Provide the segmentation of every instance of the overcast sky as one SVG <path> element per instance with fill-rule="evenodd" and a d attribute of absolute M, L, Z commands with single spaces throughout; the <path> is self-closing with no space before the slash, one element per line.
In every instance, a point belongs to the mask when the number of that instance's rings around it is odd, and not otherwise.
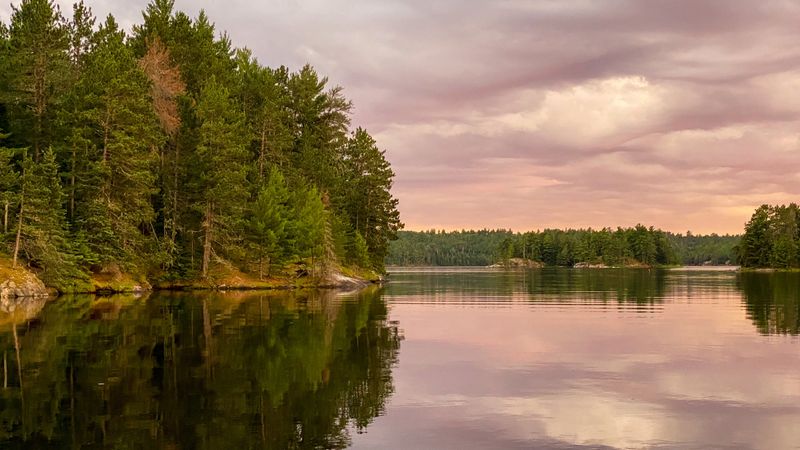
<path fill-rule="evenodd" d="M 756 205 L 800 201 L 800 2 L 759 0 L 595 0 L 478 1 L 470 0 L 304 0 L 244 1 L 177 0 L 176 7 L 193 15 L 203 7 L 220 30 L 227 30 L 236 45 L 250 47 L 262 63 L 297 68 L 308 62 L 343 87 L 356 106 L 353 124 L 365 126 L 376 138 L 396 170 L 395 194 L 407 229 L 501 227 L 523 230 L 551 227 L 600 227 L 643 223 L 675 231 L 739 233 Z M 126 27 L 139 21 L 145 0 L 87 0 L 98 17 L 112 12 Z M 5 21 L 11 8 L 4 6 L 0 14 Z"/>

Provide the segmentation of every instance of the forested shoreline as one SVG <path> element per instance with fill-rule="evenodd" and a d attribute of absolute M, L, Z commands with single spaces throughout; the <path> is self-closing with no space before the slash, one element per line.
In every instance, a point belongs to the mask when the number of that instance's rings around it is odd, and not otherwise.
<path fill-rule="evenodd" d="M 795 269 L 800 268 L 800 207 L 796 204 L 792 203 L 788 205 L 761 205 L 754 213 L 746 225 L 744 234 L 738 249 L 739 257 L 742 267 L 754 269 Z"/>
<path fill-rule="evenodd" d="M 386 264 L 397 266 L 486 266 L 518 258 L 539 262 L 545 265 L 571 267 L 576 265 L 629 266 L 702 265 L 728 265 L 736 263 L 739 236 L 678 234 L 639 225 L 633 228 L 601 229 L 557 230 L 549 229 L 541 231 L 521 233 L 508 230 L 416 231 L 399 231 L 397 241 L 391 242 Z"/>
<path fill-rule="evenodd" d="M 9 265 L 28 267 L 59 292 L 91 290 L 93 276 L 128 274 L 138 280 L 165 283 L 233 276 L 262 280 L 299 274 L 317 276 L 332 271 L 382 271 L 388 245 L 402 226 L 391 189 L 394 173 L 374 139 L 364 129 L 350 127 L 352 103 L 309 64 L 297 71 L 262 66 L 247 48 L 237 48 L 203 12 L 193 18 L 175 9 L 173 0 L 154 0 L 144 9 L 142 22 L 126 33 L 111 15 L 99 22 L 82 0 L 67 14 L 50 0 L 24 0 L 13 6 L 9 24 L 0 24 L 0 196 L 3 213 L 2 251 Z"/>

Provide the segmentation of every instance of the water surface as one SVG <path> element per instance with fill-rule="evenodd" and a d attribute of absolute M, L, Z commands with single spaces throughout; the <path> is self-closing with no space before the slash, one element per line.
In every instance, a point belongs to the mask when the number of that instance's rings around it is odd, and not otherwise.
<path fill-rule="evenodd" d="M 353 442 L 357 448 L 760 448 L 765 449 L 800 448 L 800 321 L 800 277 L 796 274 L 738 274 L 729 270 L 584 270 L 496 271 L 459 269 L 415 270 L 397 270 L 383 297 L 405 336 L 393 375 L 395 390 L 385 414 Z"/>
<path fill-rule="evenodd" d="M 19 301 L 0 303 L 0 448 L 466 448 L 800 448 L 800 274 L 745 274 L 716 270 L 577 270 L 397 269 L 387 286 L 350 294 L 323 291 L 256 293 L 155 293 L 148 296 L 64 297 L 51 301 Z"/>

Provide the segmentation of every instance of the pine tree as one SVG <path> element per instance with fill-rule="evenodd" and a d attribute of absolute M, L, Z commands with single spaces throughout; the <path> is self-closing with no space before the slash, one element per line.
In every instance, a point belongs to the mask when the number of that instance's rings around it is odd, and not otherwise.
<path fill-rule="evenodd" d="M 772 212 L 770 216 L 770 236 L 772 243 L 772 251 L 770 255 L 770 267 L 781 268 L 797 267 L 798 263 L 798 208 L 796 204 L 791 204 L 787 206 L 777 206 L 772 208 Z"/>
<path fill-rule="evenodd" d="M 0 150 L 0 209 L 7 241 L 13 241 L 17 261 L 43 271 L 49 279 L 68 279 L 74 275 L 54 275 L 56 260 L 69 272 L 78 265 L 88 271 L 118 266 L 125 271 L 162 270 L 167 277 L 184 276 L 194 271 L 196 239 L 202 238 L 202 273 L 206 276 L 215 255 L 249 269 L 256 256 L 270 268 L 290 258 L 307 259 L 327 272 L 342 260 L 380 268 L 387 243 L 402 225 L 390 192 L 393 174 L 373 139 L 361 129 L 348 139 L 351 103 L 309 65 L 292 74 L 284 67 L 273 69 L 261 66 L 248 50 L 236 50 L 225 33 L 220 36 L 203 11 L 195 19 L 174 10 L 174 0 L 152 0 L 130 40 L 110 15 L 97 30 L 92 12 L 82 0 L 73 6 L 71 18 L 66 21 L 53 0 L 23 0 L 13 8 L 10 27 L 0 24 L 0 127 L 10 132 L 6 145 L 23 150 Z"/>
<path fill-rule="evenodd" d="M 16 201 L 17 193 L 18 173 L 14 166 L 13 159 L 16 150 L 3 147 L 0 147 L 0 201 L 2 205 L 3 220 L 2 224 L 3 234 L 8 234 L 10 226 L 10 211 L 12 206 Z M 7 135 L 0 135 L 0 139 L 5 139 Z"/>
<path fill-rule="evenodd" d="M 174 63 L 170 52 L 157 35 L 148 40 L 146 53 L 140 58 L 139 63 L 151 83 L 151 93 L 153 104 L 162 129 L 169 139 L 159 150 L 159 183 L 161 194 L 161 219 L 164 239 L 169 241 L 167 253 L 174 253 L 178 230 L 180 166 L 181 158 L 181 139 L 179 135 L 182 122 L 178 101 L 185 93 L 186 88 L 179 69 Z"/>
<path fill-rule="evenodd" d="M 156 152 L 163 140 L 150 98 L 150 85 L 132 52 L 125 44 L 125 33 L 119 29 L 113 17 L 109 16 L 95 36 L 93 52 L 87 57 L 85 74 L 77 86 L 81 110 L 85 116 L 83 123 L 84 131 L 79 136 L 96 136 L 90 144 L 94 154 L 90 156 L 90 164 L 82 182 L 88 188 L 77 218 L 81 228 L 86 231 L 90 246 L 104 264 L 138 261 L 153 235 L 154 212 L 150 200 L 155 191 Z"/>
<path fill-rule="evenodd" d="M 335 259 L 335 252 L 330 252 L 330 243 L 325 240 L 330 237 L 325 234 L 331 234 L 331 220 L 327 211 L 321 195 L 315 187 L 302 184 L 295 188 L 290 199 L 291 208 L 289 240 L 293 245 L 294 256 L 302 258 L 322 259 L 323 264 L 332 264 L 331 260 Z"/>
<path fill-rule="evenodd" d="M 771 208 L 767 205 L 763 205 L 754 212 L 751 218 L 745 226 L 745 233 L 741 240 L 740 247 L 739 262 L 746 267 L 768 267 L 770 263 L 770 259 L 772 252 L 772 241 L 770 237 L 770 220 Z"/>
<path fill-rule="evenodd" d="M 251 214 L 249 222 L 249 235 L 258 258 L 259 276 L 263 278 L 264 259 L 266 259 L 268 274 L 273 264 L 280 262 L 285 255 L 285 249 L 291 246 L 288 240 L 288 232 L 290 216 L 290 194 L 284 178 L 278 170 L 274 168 L 270 171 L 265 184 L 260 190 L 251 210 Z"/>
<path fill-rule="evenodd" d="M 67 25 L 69 66 L 70 70 L 67 76 L 70 87 L 62 98 L 56 114 L 56 127 L 59 131 L 59 141 L 54 143 L 58 158 L 62 163 L 62 168 L 66 169 L 62 174 L 67 186 L 67 216 L 70 221 L 75 219 L 76 198 L 80 195 L 81 187 L 77 181 L 86 173 L 86 163 L 89 157 L 90 137 L 87 129 L 84 125 L 87 117 L 75 86 L 80 80 L 83 74 L 87 57 L 91 52 L 93 43 L 95 19 L 91 11 L 82 0 L 73 5 L 73 18 Z"/>
<path fill-rule="evenodd" d="M 69 44 L 66 23 L 58 7 L 51 0 L 23 0 L 19 6 L 12 6 L 7 67 L 10 92 L 6 94 L 14 113 L 12 125 L 16 145 L 32 147 L 34 160 L 38 160 L 41 153 L 51 142 L 51 123 L 55 110 L 54 106 L 59 96 L 66 88 L 68 69 L 68 58 L 67 51 Z"/>
<path fill-rule="evenodd" d="M 251 148 L 257 165 L 257 177 L 260 183 L 267 175 L 267 167 L 270 162 L 279 166 L 286 166 L 288 153 L 292 143 L 289 109 L 290 100 L 287 86 L 288 76 L 285 68 L 274 70 L 260 66 L 247 49 L 237 52 L 238 97 L 244 111 L 252 138 Z"/>
<path fill-rule="evenodd" d="M 369 267 L 371 264 L 367 242 L 360 233 L 361 232 L 356 231 L 353 239 L 352 262 L 358 266 L 364 268 Z"/>
<path fill-rule="evenodd" d="M 203 248 L 202 275 L 207 278 L 212 255 L 220 249 L 223 253 L 228 249 L 237 245 L 244 219 L 244 205 L 249 191 L 247 183 L 247 163 L 246 136 L 243 117 L 229 97 L 228 90 L 212 79 L 206 85 L 201 94 L 200 101 L 197 107 L 197 118 L 200 122 L 197 155 L 200 168 L 196 175 L 196 188 L 200 194 L 195 205 L 196 210 L 202 215 Z"/>
<path fill-rule="evenodd" d="M 32 266 L 41 270 L 41 277 L 45 283 L 61 290 L 69 287 L 78 277 L 74 259 L 69 251 L 63 206 L 63 194 L 58 173 L 58 165 L 53 151 L 49 148 L 38 163 L 33 161 L 26 153 L 23 158 L 20 180 L 20 195 L 15 243 L 12 262 L 16 266 L 22 256 Z"/>
<path fill-rule="evenodd" d="M 291 76 L 288 82 L 294 126 L 294 140 L 292 162 L 302 176 L 306 177 L 323 191 L 335 193 L 339 185 L 339 176 L 341 168 L 341 148 L 346 140 L 346 131 L 350 122 L 349 115 L 352 105 L 344 98 L 340 87 L 335 87 L 326 91 L 328 81 L 326 77 L 320 78 L 311 66 L 306 65 L 298 73 Z"/>
<path fill-rule="evenodd" d="M 396 238 L 397 231 L 402 228 L 397 209 L 397 200 L 393 198 L 390 191 L 392 186 L 394 174 L 382 151 L 378 149 L 376 142 L 365 130 L 358 128 L 348 141 L 344 149 L 342 204 L 350 218 L 353 227 L 366 241 L 375 267 L 381 268 L 388 249 L 388 242 Z"/>

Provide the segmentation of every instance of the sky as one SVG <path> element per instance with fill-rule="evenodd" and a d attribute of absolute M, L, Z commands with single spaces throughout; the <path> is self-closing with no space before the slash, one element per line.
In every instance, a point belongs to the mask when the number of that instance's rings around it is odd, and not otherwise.
<path fill-rule="evenodd" d="M 226 30 L 236 46 L 250 48 L 262 64 L 298 69 L 307 61 L 341 87 L 355 105 L 353 125 L 365 127 L 376 139 L 396 172 L 394 191 L 406 229 L 510 228 L 519 231 L 548 228 L 626 226 L 642 223 L 673 231 L 739 233 L 757 205 L 798 201 L 800 187 L 800 2 L 785 0 L 522 0 L 298 0 L 246 1 L 176 0 L 176 8 L 193 15 L 203 7 L 220 31 Z M 86 0 L 99 17 L 112 12 L 124 26 L 139 22 L 146 0 Z M 11 8 L 1 6 L 0 17 L 6 22 Z"/>

